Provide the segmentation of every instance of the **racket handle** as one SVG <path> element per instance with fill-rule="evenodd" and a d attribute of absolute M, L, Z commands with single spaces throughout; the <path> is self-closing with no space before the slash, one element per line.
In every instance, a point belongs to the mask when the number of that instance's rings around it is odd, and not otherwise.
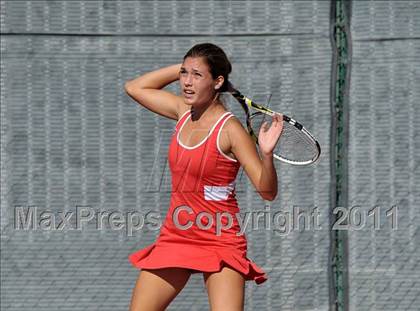
<path fill-rule="evenodd" d="M 293 119 L 287 116 L 288 115 L 283 115 L 283 120 L 298 128 L 300 130 L 302 130 L 303 126 L 299 123 Z"/>

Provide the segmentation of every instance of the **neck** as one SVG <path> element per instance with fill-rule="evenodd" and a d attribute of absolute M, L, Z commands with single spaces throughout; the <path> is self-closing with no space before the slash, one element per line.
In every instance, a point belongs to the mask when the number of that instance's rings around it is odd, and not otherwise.
<path fill-rule="evenodd" d="M 191 108 L 191 117 L 193 121 L 195 121 L 201 119 L 203 115 L 211 115 L 215 112 L 221 108 L 219 106 L 223 107 L 222 103 L 219 100 L 219 94 L 221 93 L 216 93 L 213 99 L 209 104 L 200 106 L 199 107 L 193 106 Z"/>

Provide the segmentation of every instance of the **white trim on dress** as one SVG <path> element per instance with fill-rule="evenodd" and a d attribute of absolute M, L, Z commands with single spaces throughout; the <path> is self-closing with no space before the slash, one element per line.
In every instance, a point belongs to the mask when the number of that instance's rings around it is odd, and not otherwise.
<path fill-rule="evenodd" d="M 237 162 L 237 160 L 232 158 L 227 155 L 220 149 L 219 142 L 219 137 L 222 129 L 227 120 L 231 117 L 235 115 L 232 114 L 226 118 L 223 122 L 220 128 L 216 139 L 216 143 L 218 151 L 226 158 L 234 162 Z"/>
<path fill-rule="evenodd" d="M 215 123 L 206 137 L 199 143 L 194 146 L 190 147 L 183 144 L 179 139 L 180 133 L 182 129 L 188 120 L 190 117 L 191 119 L 191 114 L 185 119 L 182 125 L 178 131 L 177 136 L 177 141 L 183 148 L 188 149 L 194 149 L 198 147 L 204 143 L 210 136 L 214 130 L 217 125 L 224 116 L 230 113 L 230 111 L 226 112 L 215 122 Z"/>
<path fill-rule="evenodd" d="M 180 117 L 177 121 L 176 124 L 177 126 L 178 124 L 186 114 L 186 113 L 190 112 L 190 110 L 186 110 Z"/>

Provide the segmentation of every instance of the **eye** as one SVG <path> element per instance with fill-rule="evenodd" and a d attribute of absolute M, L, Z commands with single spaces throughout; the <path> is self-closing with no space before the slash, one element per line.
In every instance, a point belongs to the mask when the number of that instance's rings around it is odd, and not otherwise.
<path fill-rule="evenodd" d="M 199 77 L 203 76 L 201 74 L 196 72 L 195 75 L 197 76 L 201 76 Z"/>

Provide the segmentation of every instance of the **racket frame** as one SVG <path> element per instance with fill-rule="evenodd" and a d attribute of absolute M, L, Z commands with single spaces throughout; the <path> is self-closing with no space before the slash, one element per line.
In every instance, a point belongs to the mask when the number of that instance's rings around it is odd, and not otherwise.
<path fill-rule="evenodd" d="M 268 115 L 272 116 L 278 112 L 276 112 L 266 107 L 257 104 L 247 97 L 242 94 L 237 90 L 230 92 L 241 105 L 245 112 L 246 116 L 246 120 L 248 132 L 254 140 L 257 145 L 258 143 L 258 138 L 254 131 L 252 127 L 252 118 L 262 113 Z M 301 166 L 311 164 L 315 162 L 319 157 L 321 153 L 321 149 L 319 143 L 311 133 L 301 124 L 292 118 L 288 116 L 283 114 L 283 121 L 287 122 L 291 125 L 295 127 L 307 136 L 313 143 L 317 150 L 316 155 L 312 159 L 305 161 L 295 161 L 281 157 L 273 152 L 273 157 L 283 162 L 295 165 L 299 165 Z M 250 113 L 249 108 L 252 108 L 258 111 L 252 114 Z"/>

